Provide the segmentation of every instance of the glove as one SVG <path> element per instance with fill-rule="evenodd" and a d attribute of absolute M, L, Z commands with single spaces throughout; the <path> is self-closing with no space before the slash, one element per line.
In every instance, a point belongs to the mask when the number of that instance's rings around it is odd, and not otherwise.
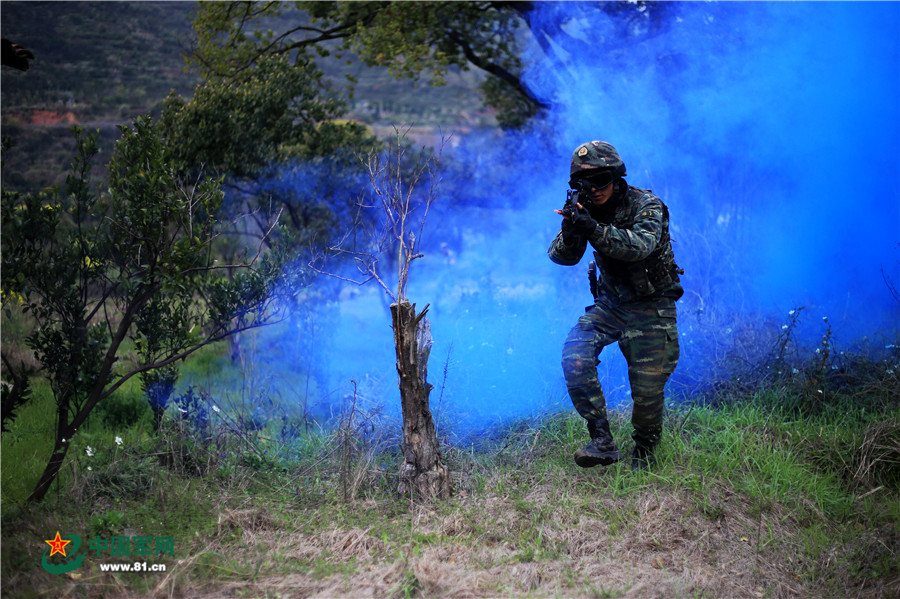
<path fill-rule="evenodd" d="M 584 209 L 576 209 L 573 217 L 571 221 L 571 225 L 575 234 L 585 236 L 593 234 L 599 223 Z"/>
<path fill-rule="evenodd" d="M 564 238 L 570 238 L 574 237 L 578 235 L 576 231 L 574 226 L 573 221 L 567 218 L 563 218 L 561 228 L 562 233 Z"/>

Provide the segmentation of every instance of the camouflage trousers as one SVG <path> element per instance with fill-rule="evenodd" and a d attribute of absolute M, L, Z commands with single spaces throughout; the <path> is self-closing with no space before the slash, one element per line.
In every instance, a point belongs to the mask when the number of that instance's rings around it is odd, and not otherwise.
<path fill-rule="evenodd" d="M 674 300 L 667 298 L 630 302 L 616 306 L 605 305 L 602 296 L 594 306 L 590 307 L 571 330 L 565 342 L 562 357 L 562 366 L 569 394 L 575 408 L 587 421 L 607 417 L 605 396 L 598 378 L 599 355 L 605 346 L 617 341 L 626 360 L 633 401 L 632 422 L 634 429 L 633 437 L 638 445 L 650 448 L 656 445 L 661 435 L 662 427 L 665 384 L 676 366 L 680 354 Z"/>

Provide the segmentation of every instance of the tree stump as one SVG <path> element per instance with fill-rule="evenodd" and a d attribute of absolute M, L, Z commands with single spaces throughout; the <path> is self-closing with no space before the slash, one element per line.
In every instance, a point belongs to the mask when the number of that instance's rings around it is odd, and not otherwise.
<path fill-rule="evenodd" d="M 451 490 L 448 470 L 442 462 L 436 433 L 429 405 L 429 397 L 432 386 L 427 381 L 427 363 L 432 343 L 429 322 L 424 318 L 428 307 L 417 315 L 415 305 L 406 300 L 390 305 L 396 352 L 396 363 L 401 400 L 403 425 L 403 451 L 404 459 L 399 472 L 399 493 L 409 495 L 416 499 L 450 498 Z"/>

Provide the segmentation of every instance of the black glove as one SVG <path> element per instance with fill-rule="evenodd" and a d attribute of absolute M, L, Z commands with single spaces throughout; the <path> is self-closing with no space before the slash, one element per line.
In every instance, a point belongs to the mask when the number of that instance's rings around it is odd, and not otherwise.
<path fill-rule="evenodd" d="M 587 236 L 593 234 L 599 224 L 588 212 L 586 209 L 580 209 L 576 208 L 574 215 L 571 221 L 572 228 L 577 235 Z"/>
<path fill-rule="evenodd" d="M 578 236 L 578 234 L 575 229 L 573 222 L 567 218 L 563 218 L 561 228 L 563 238 L 567 240 L 572 239 Z"/>

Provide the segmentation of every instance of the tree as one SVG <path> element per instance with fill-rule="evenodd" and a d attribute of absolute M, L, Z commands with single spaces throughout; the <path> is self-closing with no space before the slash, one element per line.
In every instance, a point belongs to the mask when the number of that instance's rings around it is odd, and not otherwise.
<path fill-rule="evenodd" d="M 344 106 L 321 81 L 322 75 L 311 63 L 304 61 L 289 62 L 284 56 L 267 56 L 229 80 L 211 75 L 196 87 L 193 97 L 188 101 L 172 93 L 165 101 L 162 122 L 176 166 L 184 170 L 194 170 L 201 166 L 239 180 L 254 179 L 267 170 L 271 164 L 292 159 L 308 159 L 329 154 L 342 147 L 365 140 L 366 129 L 358 123 L 334 121 L 343 113 Z"/>
<path fill-rule="evenodd" d="M 540 50 L 544 56 L 543 75 L 557 78 L 564 88 L 569 77 L 576 76 L 567 66 L 567 54 L 573 51 L 608 56 L 665 30 L 677 17 L 678 4 L 645 1 L 582 3 L 515 1 L 415 2 L 398 0 L 362 2 L 250 2 L 242 1 L 201 3 L 193 24 L 198 37 L 191 59 L 204 75 L 231 79 L 266 56 L 291 56 L 304 65 L 316 55 L 324 56 L 334 51 L 355 53 L 367 66 L 386 66 L 395 77 L 416 79 L 429 74 L 431 85 L 442 86 L 449 69 L 477 70 L 487 74 L 480 88 L 485 104 L 497 109 L 496 118 L 502 128 L 519 128 L 549 107 L 554 99 L 539 96 L 523 82 L 522 49 L 530 42 L 530 50 Z M 584 35 L 598 11 L 604 13 L 616 25 L 613 34 L 596 39 Z"/>
<path fill-rule="evenodd" d="M 392 301 L 390 306 L 403 425 L 403 460 L 399 473 L 399 492 L 417 499 L 432 498 L 449 498 L 451 491 L 448 468 L 442 462 L 439 444 L 429 405 L 429 395 L 433 386 L 427 382 L 427 366 L 432 342 L 430 325 L 426 317 L 428 305 L 419 312 L 406 296 L 411 264 L 423 256 L 421 249 L 422 234 L 429 210 L 436 197 L 438 157 L 433 155 L 427 160 L 418 162 L 410 173 L 404 168 L 406 148 L 403 134 L 398 130 L 394 141 L 383 154 L 370 153 L 366 163 L 374 203 L 360 202 L 360 213 L 371 211 L 379 213 L 377 218 L 367 217 L 358 219 L 356 227 L 338 244 L 331 248 L 328 254 L 351 257 L 362 279 L 345 279 L 361 285 L 374 280 Z M 381 264 L 384 257 L 396 268 L 396 282 L 392 284 Z M 420 183 L 427 174 L 424 193 Z M 329 256 L 321 255 L 320 262 Z"/>
<path fill-rule="evenodd" d="M 321 82 L 321 74 L 311 63 L 296 61 L 292 64 L 285 57 L 268 56 L 228 80 L 212 76 L 199 85 L 190 101 L 171 93 L 164 103 L 162 127 L 176 167 L 180 172 L 193 173 L 203 169 L 225 176 L 226 201 L 234 212 L 244 211 L 248 218 L 237 221 L 241 226 L 233 232 L 241 236 L 262 235 L 268 226 L 256 216 L 273 204 L 283 206 L 287 224 L 297 239 L 297 249 L 329 242 L 341 225 L 342 206 L 351 205 L 351 194 L 335 197 L 340 184 L 361 174 L 353 159 L 357 152 L 377 147 L 377 140 L 362 124 L 337 120 L 345 107 Z M 320 179 L 327 182 L 328 192 L 304 189 L 299 193 L 295 186 L 276 184 L 283 175 L 278 170 L 302 163 L 307 170 L 318 169 Z"/>
<path fill-rule="evenodd" d="M 267 55 L 293 56 L 301 65 L 310 62 L 314 54 L 327 55 L 333 49 L 355 52 L 367 66 L 387 66 L 395 77 L 418 79 L 424 73 L 430 74 L 431 85 L 443 85 L 449 68 L 478 69 L 489 75 L 481 89 L 486 102 L 502 111 L 496 116 L 502 126 L 519 127 L 547 105 L 520 82 L 521 64 L 516 37 L 528 20 L 524 18 L 532 8 L 531 2 L 388 2 L 244 2 L 202 3 L 193 24 L 199 37 L 192 58 L 204 75 L 229 79 L 237 76 Z M 274 22 L 283 27 L 278 33 L 266 29 Z"/>
<path fill-rule="evenodd" d="M 2 233 L 4 308 L 11 309 L 15 298 L 21 298 L 22 310 L 33 318 L 35 328 L 26 340 L 50 383 L 57 407 L 55 441 L 49 461 L 28 500 L 40 502 L 59 472 L 72 439 L 94 408 L 133 376 L 170 365 L 202 347 L 240 331 L 263 325 L 277 317 L 280 295 L 274 292 L 279 284 L 298 284 L 284 254 L 277 248 L 264 253 L 261 247 L 237 264 L 216 264 L 209 251 L 219 231 L 218 209 L 222 198 L 221 179 L 198 179 L 189 183 L 177 177 L 155 121 L 141 116 L 131 127 L 123 126 L 109 169 L 109 193 L 92 193 L 88 177 L 90 162 L 97 151 L 96 138 L 75 129 L 78 153 L 64 187 L 47 193 L 25 194 L 3 192 Z M 126 339 L 133 343 L 136 357 L 126 360 Z"/>

